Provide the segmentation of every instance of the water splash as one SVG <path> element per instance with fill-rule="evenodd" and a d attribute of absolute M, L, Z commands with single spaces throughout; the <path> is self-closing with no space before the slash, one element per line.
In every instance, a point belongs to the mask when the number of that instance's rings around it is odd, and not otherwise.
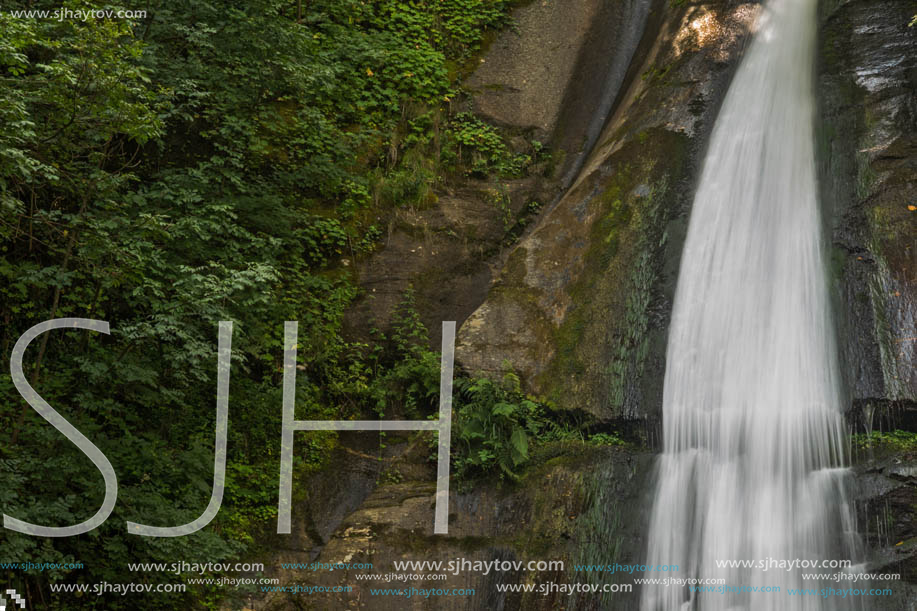
<path fill-rule="evenodd" d="M 682 587 L 643 587 L 642 610 L 831 610 L 855 608 L 859 600 L 788 595 L 789 588 L 821 589 L 839 584 L 802 579 L 802 571 L 718 568 L 716 560 L 803 559 L 851 559 L 858 543 L 846 489 L 847 430 L 844 422 L 816 195 L 813 74 L 816 0 L 772 0 L 764 8 L 753 40 L 731 84 L 716 123 L 693 206 L 676 294 L 668 345 L 664 395 L 664 451 L 659 461 L 655 502 L 651 516 L 647 564 L 679 564 L 681 578 L 722 578 L 732 587 L 779 586 L 780 592 L 693 593 Z"/>

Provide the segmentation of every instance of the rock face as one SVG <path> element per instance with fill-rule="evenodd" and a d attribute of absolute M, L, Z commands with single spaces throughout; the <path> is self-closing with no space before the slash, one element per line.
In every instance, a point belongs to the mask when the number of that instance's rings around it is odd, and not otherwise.
<path fill-rule="evenodd" d="M 612 106 L 623 86 L 633 57 L 644 32 L 652 2 L 648 0 L 580 0 L 576 2 L 535 1 L 517 10 L 513 16 L 515 27 L 502 33 L 492 45 L 480 66 L 463 85 L 473 93 L 473 108 L 475 112 L 498 124 L 529 130 L 539 139 L 550 141 L 556 149 L 566 152 L 561 169 L 564 187 L 568 186 L 598 136 Z"/>
<path fill-rule="evenodd" d="M 719 0 L 676 6 L 671 3 L 655 3 L 645 34 L 613 111 L 574 185 L 510 254 L 487 299 L 460 329 L 457 352 L 460 362 L 472 370 L 496 376 L 507 363 L 519 372 L 534 392 L 546 396 L 562 408 L 584 410 L 600 421 L 645 419 L 655 423 L 659 415 L 667 326 L 690 198 L 709 132 L 758 6 Z"/>
<path fill-rule="evenodd" d="M 821 127 L 819 137 L 823 199 L 831 234 L 843 365 L 850 402 L 850 417 L 857 432 L 902 428 L 917 432 L 917 211 L 917 28 L 906 27 L 913 14 L 913 5 L 904 0 L 870 0 L 859 2 L 825 2 L 821 13 L 819 81 Z M 917 600 L 917 540 L 914 528 L 917 500 L 914 453 L 886 453 L 879 457 L 862 451 L 857 469 L 859 529 L 864 535 L 871 561 L 870 571 L 901 574 L 901 582 L 873 582 L 872 587 L 892 587 L 894 596 L 875 598 L 875 609 L 906 609 Z"/>
<path fill-rule="evenodd" d="M 466 366 L 498 374 L 504 358 L 562 406 L 587 410 L 604 420 L 655 414 L 663 366 L 665 331 L 691 189 L 707 136 L 756 7 L 718 0 L 688 6 L 659 1 L 653 4 L 637 51 L 621 51 L 642 59 L 627 67 L 611 95 L 617 107 L 604 124 L 597 146 L 570 192 L 541 217 L 538 224 L 509 255 L 488 298 L 463 327 L 460 353 Z M 548 446 L 518 486 L 478 485 L 470 492 L 452 491 L 449 536 L 432 536 L 433 473 L 407 441 L 391 443 L 390 451 L 400 456 L 395 478 L 377 471 L 380 482 L 329 535 L 318 501 L 300 505 L 292 518 L 300 539 L 282 557 L 289 562 L 373 562 L 373 573 L 392 573 L 394 560 L 563 560 L 564 571 L 450 574 L 445 581 L 418 580 L 414 587 L 472 587 L 483 595 L 408 600 L 369 595 L 362 585 L 350 593 L 279 596 L 260 602 L 258 608 L 489 609 L 637 609 L 638 591 L 609 597 L 498 593 L 494 584 L 631 582 L 631 575 L 577 574 L 571 564 L 639 563 L 644 549 L 646 489 L 653 461 L 650 451 L 577 445 Z M 377 295 L 410 281 L 488 258 L 472 237 L 495 238 L 492 221 L 461 193 L 423 211 L 406 211 L 389 238 L 388 246 L 364 265 L 367 291 Z M 356 575 L 283 573 L 284 583 L 334 584 L 357 583 Z M 552 134 L 580 133 L 570 153 L 587 141 L 592 116 L 548 127 Z M 609 71 L 609 61 L 589 64 L 590 52 L 580 49 L 573 73 Z M 468 244 L 467 250 L 443 250 L 441 237 L 452 229 L 457 244 Z M 443 299 L 439 315 L 459 303 L 454 293 Z M 635 7 L 639 4 L 609 2 L 598 12 L 609 11 L 608 5 Z M 644 24 L 630 23 L 626 31 L 643 31 Z M 360 467 L 360 482 L 373 471 Z M 568 77 L 568 87 L 586 87 Z M 529 118 L 515 125 L 531 129 Z M 502 53 L 499 40 L 491 52 Z"/>
<path fill-rule="evenodd" d="M 820 82 L 822 126 L 820 140 L 824 197 L 832 233 L 840 305 L 839 311 L 848 383 L 854 404 L 881 403 L 886 407 L 894 403 L 913 413 L 917 392 L 917 248 L 917 158 L 917 29 L 906 27 L 914 8 L 906 1 L 841 2 L 824 10 L 821 38 Z"/>
<path fill-rule="evenodd" d="M 530 199 L 534 180 L 508 182 L 510 207 L 505 213 L 488 197 L 489 186 L 481 181 L 469 181 L 459 190 L 441 195 L 435 205 L 424 209 L 401 208 L 395 211 L 390 220 L 383 248 L 357 265 L 363 297 L 348 314 L 348 324 L 354 333 L 367 336 L 370 328 L 387 328 L 393 310 L 402 300 L 407 287 L 412 286 L 416 292 L 419 312 L 428 329 L 437 330 L 443 320 L 462 321 L 474 310 L 486 294 L 491 281 L 490 260 L 499 257 L 502 240 L 507 230 L 504 219 L 507 213 L 514 216 Z M 433 332 L 430 343 L 438 346 L 440 338 Z"/>
<path fill-rule="evenodd" d="M 593 421 L 644 432 L 652 448 L 659 420 L 667 330 L 689 207 L 709 133 L 759 7 L 756 3 L 731 0 L 694 1 L 584 0 L 572 3 L 532 1 L 516 11 L 517 29 L 498 36 L 467 84 L 475 111 L 512 131 L 545 139 L 562 157 L 557 175 L 507 184 L 510 210 L 515 214 L 535 196 L 545 203 L 562 190 L 512 249 L 506 248 L 504 216 L 487 199 L 488 184 L 466 181 L 425 210 L 401 210 L 390 227 L 386 247 L 359 266 L 368 298 L 355 312 L 357 322 L 385 315 L 409 283 L 415 285 L 423 320 L 433 329 L 443 320 L 462 320 L 457 357 L 467 369 L 499 377 L 507 365 L 521 374 L 529 388 L 562 408 L 584 411 Z M 372 562 L 372 571 L 281 573 L 282 582 L 332 586 L 354 583 L 354 592 L 280 595 L 252 604 L 260 609 L 637 609 L 639 592 L 603 598 L 497 592 L 495 584 L 630 582 L 630 576 L 576 574 L 571 565 L 641 562 L 653 455 L 647 450 L 593 447 L 582 444 L 546 446 L 519 486 L 488 484 L 451 492 L 449 536 L 432 535 L 435 475 L 419 440 L 393 434 L 381 462 L 356 441 L 344 439 L 335 469 L 308 482 L 309 500 L 294 509 L 294 535 L 281 541 L 283 562 Z M 831 243 L 837 314 L 852 419 L 858 431 L 894 428 L 917 430 L 917 293 L 916 205 L 917 149 L 917 28 L 906 28 L 912 12 L 909 0 L 825 0 L 820 16 L 819 155 L 826 223 Z M 870 571 L 902 574 L 892 596 L 869 601 L 879 611 L 908 609 L 917 595 L 917 532 L 915 526 L 917 467 L 913 450 L 856 451 L 858 528 L 868 548 Z M 412 583 L 357 580 L 357 573 L 391 574 L 395 560 L 564 560 L 564 571 L 448 574 L 443 582 L 422 576 Z M 475 597 L 370 597 L 369 586 L 476 589 Z"/>
<path fill-rule="evenodd" d="M 438 189 L 439 201 L 421 209 L 398 209 L 389 221 L 383 248 L 368 259 L 355 264 L 364 296 L 348 316 L 349 327 L 359 336 L 374 327 L 386 328 L 392 308 L 400 301 L 407 286 L 414 286 L 422 319 L 429 329 L 437 329 L 443 320 L 464 321 L 485 299 L 495 271 L 505 264 L 507 248 L 532 214 L 533 202 L 542 205 L 552 202 L 572 179 L 594 141 L 623 83 L 647 21 L 651 0 L 579 0 L 575 2 L 535 1 L 513 11 L 514 26 L 499 34 L 462 86 L 469 92 L 466 108 L 504 129 L 515 152 L 529 153 L 524 142 L 536 140 L 553 152 L 549 167 L 535 168 L 527 178 L 514 180 L 453 179 Z"/>
<path fill-rule="evenodd" d="M 890 588 L 893 595 L 872 597 L 872 610 L 889 611 L 912 608 L 917 600 L 917 501 L 917 450 L 911 448 L 906 450 L 878 443 L 875 447 L 857 448 L 855 453 L 857 485 L 856 498 L 857 528 L 870 555 L 870 560 L 866 572 L 901 576 L 894 580 L 873 580 L 868 588 Z"/>
<path fill-rule="evenodd" d="M 493 122 L 522 129 L 534 128 L 543 139 L 550 137 L 556 125 L 568 84 L 587 36 L 601 9 L 601 2 L 593 0 L 575 3 L 533 2 L 515 11 L 513 17 L 515 27 L 505 31 L 493 42 L 476 70 L 462 85 L 473 93 L 473 108 L 475 112 Z"/>
<path fill-rule="evenodd" d="M 354 584 L 352 592 L 319 592 L 307 597 L 299 594 L 277 595 L 257 607 L 264 609 L 363 609 L 400 611 L 406 609 L 527 609 L 547 611 L 560 608 L 583 610 L 608 608 L 608 600 L 591 594 L 582 598 L 554 592 L 544 596 L 536 590 L 547 583 L 597 583 L 630 582 L 629 574 L 597 575 L 575 572 L 573 564 L 637 563 L 642 552 L 640 509 L 643 503 L 639 483 L 647 477 L 652 461 L 652 454 L 617 448 L 595 448 L 581 445 L 554 449 L 556 457 L 544 456 L 542 465 L 529 471 L 519 486 L 477 485 L 475 491 L 451 495 L 449 535 L 433 535 L 434 475 L 431 468 L 426 481 L 408 480 L 380 485 L 338 528 L 317 559 L 320 563 L 371 563 L 373 569 L 287 572 L 285 582 L 332 587 L 344 584 Z M 462 559 L 472 563 L 497 560 L 515 562 L 558 560 L 564 563 L 542 571 L 511 570 L 426 570 L 402 571 L 419 577 L 410 581 L 386 581 L 384 576 L 394 572 L 394 562 L 406 560 L 446 563 Z M 370 588 L 413 588 L 420 589 L 474 589 L 475 595 L 415 597 L 371 595 Z M 496 584 L 535 583 L 536 593 L 500 593 Z M 638 597 L 634 592 L 615 595 L 615 609 L 637 609 Z M 306 553 L 294 561 L 287 553 L 288 562 L 310 562 Z M 356 576 L 378 575 L 373 579 L 360 579 Z M 432 573 L 445 573 L 444 580 Z"/>

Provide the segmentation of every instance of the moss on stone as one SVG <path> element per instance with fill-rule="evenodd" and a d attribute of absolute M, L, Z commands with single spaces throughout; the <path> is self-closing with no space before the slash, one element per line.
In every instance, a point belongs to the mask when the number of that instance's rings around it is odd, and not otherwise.
<path fill-rule="evenodd" d="M 649 309 L 655 291 L 660 291 L 659 280 L 667 235 L 665 229 L 668 219 L 674 216 L 678 194 L 668 187 L 684 175 L 687 137 L 664 130 L 654 129 L 644 132 L 647 136 L 627 142 L 613 157 L 612 170 L 599 192 L 587 203 L 596 210 L 597 218 L 591 229 L 589 248 L 584 259 L 584 269 L 571 291 L 573 305 L 559 328 L 554 332 L 553 343 L 557 348 L 556 356 L 543 377 L 551 382 L 544 387 L 550 388 L 549 399 L 566 409 L 583 409 L 604 418 L 627 417 L 637 401 L 638 387 L 650 349 Z"/>
<path fill-rule="evenodd" d="M 874 431 L 870 434 L 856 434 L 851 437 L 853 445 L 860 450 L 869 449 L 886 452 L 894 454 L 911 453 L 917 453 L 917 433 L 903 430 L 896 430 L 888 432 Z"/>

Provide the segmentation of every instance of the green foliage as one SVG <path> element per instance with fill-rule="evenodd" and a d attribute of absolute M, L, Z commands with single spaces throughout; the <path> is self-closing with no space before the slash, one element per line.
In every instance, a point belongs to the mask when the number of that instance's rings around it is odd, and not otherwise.
<path fill-rule="evenodd" d="M 488 29 L 499 28 L 508 23 L 508 8 L 513 3 L 509 0 L 381 0 L 375 13 L 374 22 L 378 27 L 400 32 L 407 42 L 417 48 L 424 46 L 441 49 L 451 57 L 462 60 L 479 48 Z"/>
<path fill-rule="evenodd" d="M 438 178 L 435 164 L 429 152 L 430 147 L 427 143 L 418 141 L 416 145 L 407 149 L 396 169 L 388 172 L 375 171 L 375 191 L 380 202 L 384 206 L 413 206 L 422 207 L 427 204 L 434 203 L 437 198 L 433 192 L 433 188 Z M 411 138 L 405 138 L 406 143 Z"/>
<path fill-rule="evenodd" d="M 49 540 L 0 532 L 0 561 L 84 562 L 84 571 L 4 574 L 7 585 L 40 593 L 53 608 L 132 608 L 129 599 L 97 597 L 59 601 L 46 586 L 56 581 L 121 582 L 126 562 L 219 561 L 253 552 L 257 533 L 270 527 L 276 513 L 282 370 L 282 320 L 299 320 L 297 418 L 330 419 L 431 413 L 438 390 L 438 356 L 429 350 L 409 294 L 389 338 L 380 334 L 370 346 L 342 338 L 343 313 L 358 293 L 344 264 L 372 250 L 380 236 L 379 219 L 386 206 L 432 202 L 442 107 L 455 90 L 455 66 L 480 47 L 488 30 L 506 24 L 508 3 L 501 0 L 345 0 L 213 2 L 178 0 L 120 4 L 67 0 L 66 8 L 147 9 L 145 21 L 12 19 L 9 9 L 58 9 L 59 2 L 21 0 L 4 4 L 0 20 L 0 352 L 8 356 L 16 339 L 34 323 L 67 316 L 107 320 L 112 335 L 61 331 L 42 336 L 25 355 L 26 374 L 37 391 L 108 456 L 118 475 L 119 501 L 107 523 L 87 536 Z M 21 401 L 6 372 L 0 375 L 0 502 L 5 513 L 37 524 L 72 525 L 94 514 L 101 501 L 100 477 L 91 463 Z M 191 536 L 163 539 L 128 536 L 125 520 L 164 526 L 191 522 L 207 507 L 212 479 L 217 325 L 230 319 L 234 325 L 226 491 L 222 509 L 211 526 Z M 335 432 L 297 435 L 296 481 L 321 468 L 337 441 Z M 195 608 L 212 602 L 209 594 L 144 599 L 149 608 Z"/>
<path fill-rule="evenodd" d="M 570 444 L 587 444 L 593 446 L 622 446 L 627 444 L 617 433 L 596 433 L 586 437 L 585 428 L 587 423 L 571 421 L 552 412 L 551 405 L 525 394 L 521 389 L 519 377 L 508 370 L 499 382 L 485 378 L 461 377 L 454 381 L 453 474 L 462 486 L 477 478 L 495 475 L 517 482 L 523 470 L 546 456 Z"/>
<path fill-rule="evenodd" d="M 494 173 L 502 177 L 518 177 L 532 164 L 532 156 L 525 154 L 512 154 L 497 129 L 485 123 L 470 113 L 459 113 L 450 123 L 447 133 L 448 142 L 456 149 L 455 155 L 466 165 L 468 174 L 483 176 Z M 538 143 L 534 147 L 537 153 L 541 153 L 542 146 Z M 447 148 L 446 159 L 450 159 L 451 154 Z"/>
<path fill-rule="evenodd" d="M 597 433 L 590 436 L 588 441 L 591 445 L 604 446 L 618 446 L 625 445 L 626 442 L 615 434 Z"/>
<path fill-rule="evenodd" d="M 854 446 L 859 449 L 878 448 L 895 452 L 913 452 L 917 451 L 917 433 L 901 430 L 895 430 L 888 432 L 873 431 L 871 434 L 860 433 L 852 436 Z"/>
<path fill-rule="evenodd" d="M 454 457 L 455 476 L 463 480 L 476 473 L 497 472 L 512 479 L 518 479 L 518 470 L 529 460 L 529 445 L 547 425 L 542 405 L 522 393 L 518 377 L 508 372 L 500 383 L 487 379 L 458 379 L 455 383 L 455 399 L 457 404 L 453 435 L 454 443 L 457 447 Z"/>
<path fill-rule="evenodd" d="M 374 394 L 376 411 L 380 417 L 389 417 L 415 419 L 436 411 L 438 407 L 440 364 L 440 355 L 430 350 L 428 333 L 417 312 L 413 288 L 409 288 L 394 312 L 391 337 L 387 338 L 380 332 L 376 332 L 377 343 L 369 361 L 372 368 L 372 385 L 370 389 Z"/>
<path fill-rule="evenodd" d="M 508 231 L 511 228 L 514 221 L 512 210 L 510 207 L 511 202 L 507 186 L 503 185 L 497 188 L 488 189 L 485 193 L 485 198 L 496 208 L 500 211 L 502 218 L 504 231 Z"/>

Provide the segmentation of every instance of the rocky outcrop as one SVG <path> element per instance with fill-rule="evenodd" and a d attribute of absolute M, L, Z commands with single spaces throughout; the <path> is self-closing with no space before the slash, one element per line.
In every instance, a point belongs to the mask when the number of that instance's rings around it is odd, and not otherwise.
<path fill-rule="evenodd" d="M 555 174 L 507 183 L 508 209 L 515 216 L 535 197 L 546 205 L 559 188 L 571 187 L 539 216 L 514 247 L 507 248 L 506 215 L 488 200 L 489 183 L 468 181 L 446 188 L 434 206 L 399 211 L 391 220 L 386 247 L 358 266 L 368 295 L 354 319 L 385 315 L 407 285 L 414 284 L 425 323 L 436 329 L 440 320 L 463 320 L 457 348 L 459 361 L 470 370 L 499 376 L 508 365 L 523 376 L 529 388 L 563 408 L 587 412 L 594 421 L 630 426 L 630 438 L 643 437 L 652 447 L 660 410 L 667 328 L 692 193 L 712 125 L 758 8 L 756 3 L 725 0 L 690 2 L 585 1 L 570 4 L 534 2 L 517 9 L 517 29 L 498 36 L 467 83 L 472 109 L 512 132 L 546 139 L 560 156 Z M 640 562 L 644 548 L 646 497 L 652 464 L 650 451 L 560 443 L 542 448 L 520 484 L 476 483 L 474 491 L 452 489 L 449 536 L 432 535 L 435 474 L 418 439 L 393 435 L 381 461 L 347 442 L 333 470 L 308 482 L 309 499 L 294 510 L 294 533 L 282 553 L 283 562 L 372 562 L 375 575 L 392 573 L 395 560 L 564 560 L 565 571 L 449 574 L 440 582 L 416 570 L 415 588 L 474 588 L 476 596 L 415 598 L 372 596 L 368 588 L 393 586 L 381 580 L 357 580 L 357 572 L 282 573 L 283 582 L 333 586 L 352 583 L 353 592 L 277 595 L 254 606 L 272 609 L 637 609 L 638 592 L 603 598 L 497 592 L 496 583 L 582 583 L 598 578 L 570 571 L 571 564 Z M 858 430 L 917 428 L 915 350 L 915 192 L 915 34 L 906 0 L 826 1 L 822 9 L 819 76 L 821 181 L 832 246 L 838 321 L 852 421 Z M 915 597 L 917 542 L 915 535 L 915 457 L 912 450 L 866 448 L 856 451 L 858 529 L 868 549 L 870 571 L 902 574 L 892 596 L 869 601 L 879 610 L 905 609 Z"/>
<path fill-rule="evenodd" d="M 829 221 L 843 365 L 850 402 L 850 418 L 856 432 L 901 429 L 917 432 L 917 220 L 917 28 L 908 27 L 914 6 L 905 0 L 867 0 L 856 2 L 831 0 L 822 5 L 820 31 L 819 95 L 821 126 L 818 140 L 825 215 Z M 869 572 L 900 573 L 901 582 L 873 582 L 872 587 L 891 587 L 894 596 L 873 599 L 874 609 L 907 609 L 917 598 L 917 533 L 913 530 L 917 513 L 917 476 L 914 453 L 890 450 L 879 454 L 861 449 L 857 469 L 858 527 L 868 548 Z"/>
<path fill-rule="evenodd" d="M 639 484 L 647 478 L 653 457 L 648 453 L 619 448 L 595 447 L 578 444 L 556 446 L 537 458 L 543 464 L 530 470 L 519 485 L 478 484 L 473 492 L 459 491 L 451 496 L 449 535 L 433 535 L 434 479 L 431 467 L 425 482 L 412 477 L 379 485 L 356 512 L 349 514 L 317 558 L 317 562 L 372 564 L 372 569 L 354 569 L 292 572 L 285 575 L 285 583 L 303 582 L 313 586 L 354 585 L 352 592 L 319 592 L 307 597 L 299 594 L 278 595 L 257 607 L 263 609 L 367 609 L 386 611 L 449 609 L 530 609 L 534 611 L 561 609 L 585 610 L 607 608 L 607 600 L 591 594 L 581 599 L 557 592 L 544 594 L 537 591 L 545 583 L 630 583 L 630 575 L 585 574 L 574 570 L 573 564 L 637 563 L 643 548 L 643 521 L 639 518 L 643 500 Z M 402 580 L 386 581 L 386 576 L 395 573 L 394 561 L 432 561 L 504 562 L 557 561 L 564 563 L 545 570 L 416 570 L 398 571 Z M 450 596 L 374 596 L 369 588 L 411 588 L 419 589 L 472 589 L 475 594 Z M 636 609 L 638 600 L 634 593 L 616 593 L 614 609 Z M 498 592 L 496 584 L 535 584 L 535 593 Z M 290 562 L 308 562 L 313 558 L 301 553 L 301 559 Z"/>
<path fill-rule="evenodd" d="M 550 142 L 562 157 L 559 170 L 563 187 L 567 187 L 598 137 L 611 109 L 625 82 L 635 52 L 643 35 L 652 4 L 652 0 L 581 0 L 565 3 L 538 1 L 529 3 L 513 13 L 514 27 L 503 32 L 494 42 L 479 67 L 463 85 L 473 93 L 473 108 L 475 112 L 498 124 L 529 130 L 539 139 Z"/>
<path fill-rule="evenodd" d="M 463 364 L 478 371 L 501 374 L 504 360 L 525 375 L 530 385 L 562 407 L 587 410 L 600 420 L 653 418 L 659 404 L 667 323 L 691 190 L 707 137 L 756 8 L 723 1 L 680 6 L 656 1 L 635 56 L 642 59 L 627 68 L 614 95 L 616 111 L 603 119 L 596 147 L 572 189 L 544 214 L 511 252 L 495 260 L 505 263 L 485 302 L 462 328 L 459 350 Z M 481 609 L 637 609 L 639 592 L 582 596 L 499 593 L 495 584 L 631 582 L 631 575 L 582 574 L 572 570 L 572 564 L 639 563 L 645 547 L 646 483 L 650 478 L 652 454 L 645 450 L 593 447 L 582 444 L 548 445 L 519 485 L 476 484 L 474 491 L 452 491 L 449 536 L 432 536 L 433 473 L 415 472 L 379 485 L 323 544 L 317 557 L 303 549 L 302 560 L 372 562 L 374 574 L 391 573 L 395 560 L 564 560 L 565 571 L 449 574 L 444 581 L 423 578 L 410 584 L 417 588 L 475 588 L 477 596 L 403 599 L 370 595 L 369 587 L 389 585 L 376 581 L 372 586 L 348 573 L 309 574 L 308 584 L 362 583 L 352 591 L 311 596 L 277 596 L 266 608 Z M 471 209 L 448 198 L 403 225 L 404 240 L 393 234 L 388 243 L 404 245 L 378 254 L 367 265 L 378 265 L 388 257 L 386 280 L 397 274 L 400 282 L 438 272 L 422 265 L 405 274 L 412 228 L 425 218 L 460 236 L 488 232 L 485 215 L 471 214 L 472 223 L 447 212 L 453 205 L 466 216 Z M 444 255 L 437 242 L 424 243 L 424 257 L 439 257 L 444 271 L 460 263 L 462 256 Z M 570 151 L 587 142 L 590 118 L 579 122 L 580 136 Z M 514 128 L 531 128 L 531 120 L 521 116 Z M 653 432 L 633 426 L 631 438 Z M 404 465 L 421 463 L 406 451 Z M 585 70 L 581 51 L 576 70 Z M 299 580 L 292 574 L 283 576 L 287 583 Z M 499 39 L 490 52 L 501 52 Z M 548 126 L 555 136 L 564 130 Z"/>
<path fill-rule="evenodd" d="M 870 588 L 891 589 L 892 595 L 872 597 L 870 608 L 879 611 L 889 611 L 912 608 L 917 598 L 917 494 L 917 447 L 903 448 L 887 441 L 879 441 L 864 447 L 862 443 L 854 451 L 857 486 L 855 500 L 858 532 L 869 553 L 869 563 L 864 572 L 885 575 L 892 579 L 871 581 Z"/>
<path fill-rule="evenodd" d="M 535 180 L 505 181 L 506 190 L 497 194 L 499 202 L 492 197 L 494 186 L 482 181 L 468 181 L 459 188 L 441 193 L 436 204 L 425 208 L 402 208 L 394 210 L 388 221 L 383 247 L 366 259 L 355 263 L 363 295 L 346 317 L 352 333 L 368 338 L 371 328 L 387 329 L 393 309 L 402 301 L 409 286 L 414 288 L 419 312 L 428 329 L 438 330 L 443 320 L 462 321 L 477 307 L 486 295 L 492 279 L 490 262 L 500 256 L 504 236 L 526 203 L 532 200 Z M 440 338 L 434 333 L 430 339 L 433 346 L 439 346 Z"/>
<path fill-rule="evenodd" d="M 533 391 L 547 397 L 559 407 L 586 411 L 598 420 L 641 419 L 655 421 L 659 415 L 667 326 L 690 198 L 706 140 L 757 9 L 756 4 L 715 1 L 686 4 L 655 3 L 644 37 L 614 109 L 575 183 L 555 207 L 544 214 L 533 231 L 513 250 L 483 305 L 461 327 L 457 350 L 458 360 L 471 370 L 496 375 L 508 364 L 518 371 Z"/>
<path fill-rule="evenodd" d="M 917 41 L 917 29 L 907 27 L 913 9 L 907 1 L 877 0 L 873 1 L 826 3 L 822 17 L 819 77 L 822 126 L 819 140 L 826 216 L 832 221 L 833 254 L 839 299 L 839 313 L 845 370 L 853 402 L 859 405 L 871 402 L 913 411 L 917 397 L 917 219 Z M 917 425 L 915 415 L 900 414 Z"/>
<path fill-rule="evenodd" d="M 455 110 L 470 110 L 502 129 L 514 153 L 532 154 L 533 141 L 551 153 L 551 160 L 533 164 L 524 178 L 510 180 L 452 177 L 437 186 L 437 200 L 424 206 L 397 208 L 387 220 L 383 247 L 366 259 L 353 261 L 364 294 L 346 318 L 352 333 L 364 337 L 372 327 L 387 328 L 391 312 L 409 286 L 415 288 L 419 312 L 428 328 L 438 328 L 442 320 L 464 321 L 485 299 L 495 271 L 502 267 L 510 247 L 536 213 L 555 200 L 571 180 L 600 131 L 606 117 L 621 88 L 646 23 L 651 0 L 583 0 L 572 3 L 528 2 L 513 11 L 513 25 L 496 36 L 483 55 L 474 59 L 462 87 L 468 94 L 456 102 Z"/>

